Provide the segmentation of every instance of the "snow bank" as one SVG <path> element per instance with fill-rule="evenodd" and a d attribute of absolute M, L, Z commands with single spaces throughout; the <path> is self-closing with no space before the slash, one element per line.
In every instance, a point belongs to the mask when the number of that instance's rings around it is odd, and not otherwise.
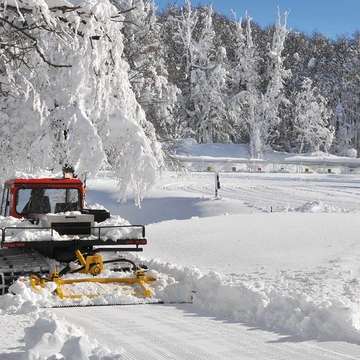
<path fill-rule="evenodd" d="M 360 289 L 359 284 L 352 280 L 338 279 L 337 283 L 326 273 L 314 273 L 284 272 L 275 278 L 270 278 L 268 274 L 250 274 L 227 276 L 214 272 L 203 274 L 195 268 L 183 268 L 168 264 L 161 263 L 153 260 L 148 262 L 148 266 L 169 274 L 177 281 L 163 288 L 157 295 L 165 301 L 185 301 L 193 297 L 194 309 L 200 313 L 221 319 L 226 319 L 242 322 L 248 325 L 295 335 L 304 339 L 335 340 L 342 340 L 360 344 L 360 304 L 356 295 Z M 343 295 L 346 288 L 348 293 Z"/>
<path fill-rule="evenodd" d="M 294 212 L 311 213 L 337 213 L 348 212 L 348 210 L 343 209 L 330 204 L 325 203 L 321 201 L 309 201 L 300 206 L 296 208 L 292 208 L 287 210 L 290 212 Z"/>
<path fill-rule="evenodd" d="M 24 339 L 25 345 L 25 352 L 23 358 L 25 360 L 44 360 L 57 359 L 76 360 L 95 359 L 99 360 L 103 359 L 109 360 L 122 359 L 122 349 L 115 353 L 105 347 L 100 345 L 95 339 L 91 339 L 84 334 L 83 330 L 74 326 L 63 320 L 59 320 L 55 315 L 49 312 L 41 312 L 33 325 L 25 329 L 25 335 Z"/>
<path fill-rule="evenodd" d="M 12 284 L 9 289 L 9 293 L 0 297 L 0 315 L 5 314 L 27 314 L 33 312 L 37 312 L 40 307 L 48 307 L 52 305 L 51 299 L 53 298 L 52 291 L 53 293 L 54 288 L 53 284 L 50 284 L 39 292 L 34 292 L 31 288 L 28 280 L 25 280 L 25 278 L 19 278 L 19 280 Z"/>
<path fill-rule="evenodd" d="M 160 300 L 167 302 L 176 302 L 193 301 L 193 310 L 203 315 L 240 322 L 253 326 L 297 336 L 304 339 L 341 340 L 360 344 L 360 304 L 358 297 L 360 290 L 360 283 L 349 274 L 345 275 L 343 271 L 330 273 L 327 269 L 321 268 L 316 271 L 283 271 L 273 276 L 267 273 L 258 272 L 242 274 L 222 275 L 212 271 L 204 274 L 196 268 L 184 268 L 154 260 L 144 261 L 152 270 L 151 274 L 158 278 L 154 285 L 155 297 L 148 300 L 140 299 L 131 295 L 130 289 L 113 285 L 103 286 L 96 284 L 76 285 L 72 291 L 94 293 L 100 290 L 108 292 L 95 298 L 83 298 L 77 305 L 132 304 L 145 303 Z M 60 300 L 53 295 L 51 286 L 39 292 L 33 292 L 26 281 L 18 281 L 9 289 L 17 295 L 0 296 L 0 314 L 20 314 L 39 313 L 39 307 L 66 306 L 75 303 Z M 79 340 L 77 336 L 60 335 L 63 328 L 53 319 L 46 323 L 44 334 L 40 340 L 27 342 L 27 348 L 34 352 L 39 348 L 46 349 L 46 344 L 54 343 L 58 352 L 66 356 L 61 352 L 72 344 L 77 347 L 78 355 L 87 339 Z M 35 328 L 35 333 L 39 333 L 44 321 L 39 321 Z M 65 340 L 59 343 L 59 338 Z"/>
<path fill-rule="evenodd" d="M 93 359 L 99 360 L 103 359 L 109 360 L 122 359 L 122 349 L 118 349 L 114 352 L 101 345 L 94 339 L 87 336 L 82 329 L 76 327 L 63 320 L 59 320 L 56 316 L 48 311 L 41 310 L 40 307 L 49 307 L 59 305 L 67 305 L 66 302 L 61 303 L 56 301 L 52 291 L 55 290 L 51 286 L 38 293 L 34 292 L 30 289 L 29 284 L 24 281 L 18 281 L 11 286 L 10 291 L 15 292 L 16 295 L 8 294 L 0 297 L 0 317 L 3 315 L 14 315 L 25 314 L 30 323 L 29 327 L 25 328 L 25 333 L 24 340 L 25 344 L 24 351 L 21 358 L 25 360 L 48 360 L 61 359 L 72 360 Z"/>

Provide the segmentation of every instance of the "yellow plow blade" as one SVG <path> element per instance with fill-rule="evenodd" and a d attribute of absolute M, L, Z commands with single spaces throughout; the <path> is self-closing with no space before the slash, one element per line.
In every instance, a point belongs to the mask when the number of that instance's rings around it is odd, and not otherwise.
<path fill-rule="evenodd" d="M 54 293 L 60 300 L 81 300 L 87 298 L 91 299 L 109 295 L 116 295 L 116 289 L 125 290 L 125 295 L 133 296 L 142 299 L 151 299 L 154 295 L 150 285 L 157 280 L 152 276 L 147 275 L 145 269 L 138 268 L 132 272 L 130 276 L 116 277 L 110 277 L 98 276 L 103 272 L 104 268 L 103 257 L 98 254 L 84 255 L 78 249 L 75 254 L 80 266 L 76 271 L 79 275 L 77 278 L 70 278 L 66 275 L 56 271 L 50 274 L 49 278 L 42 278 L 34 274 L 30 276 L 30 284 L 33 291 L 39 292 L 53 283 Z M 115 287 L 106 287 L 106 284 L 114 285 Z M 96 284 L 99 286 L 90 286 L 90 284 Z M 101 289 L 103 292 L 93 291 Z M 84 277 L 87 275 L 93 275 L 90 277 Z M 76 286 L 80 284 L 84 284 L 84 286 Z M 119 259 L 120 262 L 125 259 Z"/>
<path fill-rule="evenodd" d="M 143 271 L 139 270 L 133 276 L 123 277 L 102 277 L 80 278 L 63 278 L 59 277 L 54 273 L 50 279 L 39 278 L 35 275 L 31 275 L 30 282 L 31 286 L 34 291 L 40 291 L 43 287 L 44 289 L 49 282 L 56 284 L 55 293 L 61 300 L 69 299 L 80 300 L 85 297 L 90 298 L 95 298 L 104 294 L 98 293 L 84 293 L 76 294 L 66 291 L 67 285 L 71 285 L 91 283 L 102 284 L 116 284 L 122 286 L 133 287 L 133 291 L 129 294 L 136 297 L 145 299 L 153 297 L 153 292 L 150 287 L 151 284 L 157 280 L 154 277 L 146 275 Z"/>

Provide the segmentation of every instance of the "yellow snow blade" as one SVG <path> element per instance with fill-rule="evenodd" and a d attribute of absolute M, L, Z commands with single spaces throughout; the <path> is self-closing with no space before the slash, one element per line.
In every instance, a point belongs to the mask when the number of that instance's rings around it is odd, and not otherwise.
<path fill-rule="evenodd" d="M 130 295 L 142 298 L 151 298 L 153 293 L 149 285 L 157 280 L 152 276 L 148 276 L 143 269 L 134 270 L 131 276 L 119 277 L 101 277 L 97 276 L 104 270 L 104 266 L 103 257 L 98 254 L 84 256 L 78 249 L 75 253 L 81 267 L 78 272 L 82 274 L 86 274 L 93 275 L 93 277 L 83 278 L 67 278 L 61 277 L 57 271 L 52 273 L 49 278 L 41 278 L 34 274 L 30 276 L 30 282 L 31 286 L 34 291 L 39 291 L 51 283 L 55 284 L 55 294 L 61 299 L 73 299 L 80 300 L 84 297 L 95 298 L 105 294 L 94 293 L 92 294 L 84 293 L 76 294 L 67 292 L 65 288 L 68 285 L 73 285 L 83 283 L 112 284 L 118 284 L 122 286 L 134 287 L 134 288 Z"/>
<path fill-rule="evenodd" d="M 144 271 L 140 270 L 135 272 L 133 276 L 123 277 L 103 277 L 81 278 L 74 278 L 76 279 L 66 278 L 66 279 L 59 277 L 57 273 L 52 274 L 50 279 L 39 278 L 37 275 L 31 275 L 30 279 L 30 283 L 33 290 L 38 291 L 45 287 L 50 281 L 56 285 L 55 293 L 61 300 L 68 299 L 80 300 L 84 297 L 95 298 L 101 295 L 96 293 L 92 294 L 69 294 L 64 288 L 64 286 L 82 283 L 114 284 L 125 285 L 134 287 L 134 291 L 131 295 L 141 298 L 152 298 L 153 293 L 149 285 L 157 280 L 154 277 L 146 275 Z"/>

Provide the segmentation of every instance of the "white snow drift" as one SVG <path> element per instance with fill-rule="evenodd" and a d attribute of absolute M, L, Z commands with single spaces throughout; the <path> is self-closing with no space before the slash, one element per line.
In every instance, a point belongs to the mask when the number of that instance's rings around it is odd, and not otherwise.
<path fill-rule="evenodd" d="M 53 360 L 57 359 L 76 360 L 118 360 L 123 359 L 121 349 L 117 352 L 111 351 L 105 347 L 100 345 L 95 339 L 91 339 L 84 334 L 84 330 L 76 327 L 63 320 L 59 320 L 55 315 L 48 311 L 37 313 L 37 319 L 33 325 L 25 329 L 25 335 L 24 339 L 25 345 L 25 350 L 23 356 L 23 360 Z"/>

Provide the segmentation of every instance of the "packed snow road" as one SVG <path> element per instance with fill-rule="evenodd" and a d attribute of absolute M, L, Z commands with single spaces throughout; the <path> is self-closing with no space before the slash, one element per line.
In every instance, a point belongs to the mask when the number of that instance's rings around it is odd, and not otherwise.
<path fill-rule="evenodd" d="M 254 328 L 250 328 L 238 323 L 223 321 L 194 313 L 191 305 L 168 306 L 162 305 L 143 305 L 137 306 L 55 309 L 56 315 L 84 328 L 88 336 L 96 338 L 103 345 L 115 350 L 117 346 L 121 346 L 125 351 L 122 358 L 130 360 L 139 359 L 153 360 L 168 359 L 215 360 L 296 360 L 344 360 L 349 359 L 358 360 L 360 356 L 360 346 L 339 342 L 325 342 L 303 341 Z"/>

